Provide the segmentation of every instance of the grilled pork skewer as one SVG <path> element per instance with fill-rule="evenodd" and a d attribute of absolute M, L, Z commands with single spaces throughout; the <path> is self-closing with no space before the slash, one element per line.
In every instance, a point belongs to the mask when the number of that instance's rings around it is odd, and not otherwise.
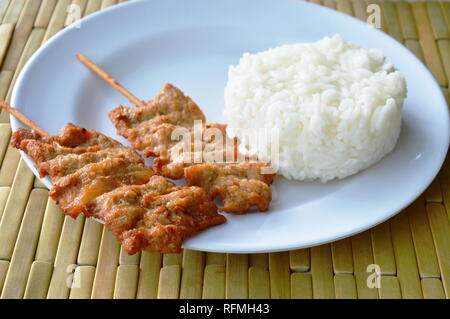
<path fill-rule="evenodd" d="M 255 206 L 261 211 L 267 211 L 271 200 L 271 192 L 270 185 L 273 180 L 274 174 L 262 174 L 262 168 L 269 166 L 265 163 L 256 160 L 250 161 L 243 161 L 237 149 L 238 140 L 227 137 L 226 130 L 226 125 L 215 123 L 207 124 L 203 112 L 192 99 L 184 95 L 182 91 L 170 84 L 166 84 L 156 97 L 144 103 L 123 87 L 107 73 L 79 52 L 76 57 L 100 77 L 113 86 L 137 107 L 118 106 L 109 113 L 109 117 L 115 126 L 118 134 L 129 140 L 135 148 L 143 152 L 146 157 L 155 157 L 154 162 L 156 173 L 169 178 L 176 179 L 185 178 L 189 186 L 201 186 L 212 199 L 218 196 L 222 199 L 223 205 L 222 211 L 232 213 L 243 214 Z M 192 143 L 186 147 L 185 141 L 177 141 L 172 138 L 173 133 L 187 131 Z M 195 140 L 196 128 L 202 138 L 200 152 L 195 146 Z"/>
<path fill-rule="evenodd" d="M 36 163 L 40 177 L 49 176 L 53 185 L 49 193 L 64 213 L 75 218 L 81 213 L 102 220 L 122 244 L 127 253 L 133 254 L 141 250 L 166 253 L 180 253 L 183 240 L 206 228 L 225 222 L 225 218 L 217 213 L 217 208 L 201 187 L 178 187 L 161 176 L 154 175 L 152 168 L 145 166 L 144 161 L 136 151 L 94 130 L 87 130 L 70 123 L 63 127 L 56 136 L 52 136 L 41 128 L 4 102 L 0 102 L 0 106 L 19 118 L 25 119 L 31 130 L 20 128 L 13 134 L 11 144 L 29 155 Z"/>

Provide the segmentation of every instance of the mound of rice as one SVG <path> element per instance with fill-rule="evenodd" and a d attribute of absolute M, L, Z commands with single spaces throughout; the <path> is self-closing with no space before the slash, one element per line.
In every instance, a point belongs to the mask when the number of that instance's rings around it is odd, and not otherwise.
<path fill-rule="evenodd" d="M 279 173 L 289 179 L 304 180 L 319 180 L 324 182 L 337 178 L 343 178 L 356 173 L 376 163 L 394 148 L 400 133 L 403 101 L 407 92 L 405 79 L 390 63 L 386 62 L 382 52 L 375 49 L 364 49 L 342 39 L 338 34 L 331 38 L 327 37 L 314 43 L 301 43 L 277 47 L 255 54 L 245 53 L 237 65 L 230 67 L 225 93 L 225 112 L 230 128 L 239 137 L 243 129 L 256 128 L 277 128 L 279 132 Z M 258 148 L 249 150 L 264 160 L 271 160 L 261 150 L 271 146 L 259 144 Z"/>

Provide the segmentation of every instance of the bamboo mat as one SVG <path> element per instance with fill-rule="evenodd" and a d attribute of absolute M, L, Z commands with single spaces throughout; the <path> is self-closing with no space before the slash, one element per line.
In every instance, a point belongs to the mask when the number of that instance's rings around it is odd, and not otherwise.
<path fill-rule="evenodd" d="M 81 216 L 76 220 L 65 217 L 48 197 L 48 191 L 33 175 L 20 158 L 18 151 L 9 146 L 11 131 L 8 116 L 2 111 L 0 119 L 0 298 L 266 298 L 450 298 L 450 164 L 448 160 L 436 179 L 425 193 L 408 208 L 390 220 L 361 234 L 329 244 L 307 249 L 276 253 L 243 255 L 208 253 L 185 250 L 182 255 L 145 253 L 131 257 L 124 253 L 112 235 L 99 224 Z M 77 4 L 83 14 L 87 15 L 122 1 L 110 0 L 0 0 L 0 98 L 9 99 L 14 82 L 23 65 L 38 47 L 64 27 L 68 19 L 66 10 L 70 4 Z M 407 46 L 430 68 L 448 99 L 448 82 L 450 74 L 450 2 L 369 2 L 379 4 L 382 10 L 382 28 Z M 312 1 L 366 20 L 367 2 L 360 0 L 317 0 Z M 381 288 L 369 288 L 367 266 L 371 264 L 378 264 L 381 269 Z"/>

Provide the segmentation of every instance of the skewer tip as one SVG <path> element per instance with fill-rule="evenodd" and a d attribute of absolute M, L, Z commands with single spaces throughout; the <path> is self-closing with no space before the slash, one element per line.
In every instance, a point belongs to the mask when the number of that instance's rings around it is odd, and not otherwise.
<path fill-rule="evenodd" d="M 77 54 L 76 52 L 76 58 L 81 61 L 85 58 L 86 58 L 83 53 L 78 52 Z"/>
<path fill-rule="evenodd" d="M 2 100 L 0 100 L 0 108 L 4 109 L 5 110 L 31 129 L 35 131 L 42 136 L 50 137 L 51 135 L 34 122 L 19 111 L 16 109 L 10 106 L 9 104 Z"/>

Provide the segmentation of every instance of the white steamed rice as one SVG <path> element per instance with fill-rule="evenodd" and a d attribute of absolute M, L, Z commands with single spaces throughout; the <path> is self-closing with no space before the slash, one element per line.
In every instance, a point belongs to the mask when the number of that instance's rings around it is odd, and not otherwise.
<path fill-rule="evenodd" d="M 344 41 L 338 34 L 331 38 L 327 37 L 314 43 L 301 43 L 277 47 L 255 54 L 245 53 L 237 65 L 230 67 L 225 93 L 225 114 L 231 129 L 240 137 L 239 129 L 256 128 L 279 128 L 279 173 L 289 179 L 306 180 L 318 179 L 324 182 L 337 178 L 343 178 L 356 173 L 376 163 L 394 148 L 400 133 L 403 101 L 407 92 L 405 79 L 384 57 L 380 50 L 360 48 L 354 44 Z M 261 150 L 271 146 L 264 145 L 251 150 L 265 160 L 269 159 Z"/>

